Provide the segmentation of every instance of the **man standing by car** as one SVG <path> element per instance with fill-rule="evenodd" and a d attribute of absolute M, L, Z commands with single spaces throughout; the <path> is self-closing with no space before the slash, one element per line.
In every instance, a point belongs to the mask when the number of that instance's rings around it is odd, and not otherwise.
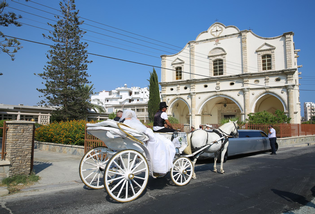
<path fill-rule="evenodd" d="M 271 152 L 272 150 L 271 155 L 276 155 L 276 132 L 272 125 L 269 125 L 268 130 L 269 130 L 268 135 L 270 142 L 271 150 Z"/>

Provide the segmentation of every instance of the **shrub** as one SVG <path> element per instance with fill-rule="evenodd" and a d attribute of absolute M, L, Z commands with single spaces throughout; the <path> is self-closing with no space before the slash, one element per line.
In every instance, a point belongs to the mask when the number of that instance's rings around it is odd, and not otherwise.
<path fill-rule="evenodd" d="M 291 118 L 287 117 L 287 116 L 283 111 L 277 110 L 276 109 L 275 114 L 265 111 L 253 113 L 248 114 L 248 119 L 245 120 L 247 120 L 249 124 L 275 124 L 286 123 L 290 123 Z"/>
<path fill-rule="evenodd" d="M 110 119 L 114 119 L 116 117 L 116 113 L 115 112 L 111 112 L 113 113 L 109 114 L 108 118 Z"/>
<path fill-rule="evenodd" d="M 0 120 L 0 127 L 3 127 L 3 124 L 5 120 Z M 3 135 L 3 129 L 0 129 L 0 137 L 4 136 Z"/>
<path fill-rule="evenodd" d="M 37 128 L 35 132 L 35 140 L 43 142 L 50 142 L 64 144 L 80 145 L 84 145 L 85 126 L 86 122 L 85 120 L 71 120 L 73 121 L 58 122 L 54 122 L 54 123 Z"/>
<path fill-rule="evenodd" d="M 169 116 L 168 119 L 171 124 L 179 124 L 179 123 L 178 119 L 175 118 L 171 116 Z"/>
<path fill-rule="evenodd" d="M 222 125 L 229 122 L 230 121 L 238 121 L 238 118 L 237 117 L 233 117 L 233 118 L 226 119 L 222 119 L 220 122 L 221 126 Z"/>

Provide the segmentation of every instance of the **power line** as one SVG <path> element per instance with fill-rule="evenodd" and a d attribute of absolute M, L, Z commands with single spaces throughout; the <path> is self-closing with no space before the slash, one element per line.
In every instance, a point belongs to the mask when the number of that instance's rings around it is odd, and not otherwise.
<path fill-rule="evenodd" d="M 209 78 L 213 76 L 211 76 L 198 74 L 194 73 L 194 74 L 189 72 L 181 71 L 184 73 L 191 74 L 196 76 L 200 76 Z M 50 31 L 47 29 L 36 26 L 25 23 L 21 23 L 24 24 L 34 27 L 45 30 Z M 118 47 L 117 47 L 101 43 L 89 40 L 86 41 L 88 41 L 98 43 L 104 45 L 111 46 L 109 47 L 120 48 Z M 265 87 L 265 85 L 256 84 L 248 83 L 251 85 Z M 125 50 L 133 52 L 140 54 L 144 54 L 139 52 L 129 50 L 127 49 L 123 49 Z M 167 70 L 175 71 L 174 69 L 170 69 L 164 68 Z M 146 54 L 143 55 L 145 55 L 153 57 L 156 57 L 151 55 Z M 161 68 L 163 67 L 157 66 L 149 65 L 155 67 Z M 87 39 L 82 39 L 85 40 Z M 90 54 L 93 55 L 95 54 Z M 199 66 L 194 66 L 197 67 Z M 121 47 L 120 49 L 122 49 Z M 234 73 L 233 75 L 235 75 Z"/>
<path fill-rule="evenodd" d="M 131 36 L 130 36 L 120 33 L 110 30 L 102 28 L 102 29 L 115 34 L 127 37 L 138 40 L 144 42 L 152 44 L 159 46 L 164 47 L 178 51 L 177 50 L 177 49 L 170 48 L 165 46 L 161 45 L 151 42 L 141 39 Z M 17 3 L 27 7 L 31 8 L 44 12 L 57 16 L 59 15 L 52 13 L 51 13 L 47 11 L 39 9 L 35 7 L 30 6 L 19 2 L 15 2 Z M 98 27 L 84 23 L 87 25 L 92 26 L 98 28 L 100 27 Z M 86 19 L 87 20 L 86 18 L 81 17 L 82 19 Z M 92 22 L 99 23 L 95 21 L 94 21 Z"/>
<path fill-rule="evenodd" d="M 115 46 L 103 43 L 90 40 L 86 39 L 81 39 L 83 40 L 99 44 L 110 47 L 122 50 L 131 52 L 143 55 L 152 57 L 157 58 L 161 59 L 159 57 L 148 54 L 143 53 L 135 51 L 128 49 Z M 48 29 L 32 25 L 24 22 L 20 22 L 21 24 L 30 26 L 36 28 L 48 31 L 51 31 Z M 194 67 L 208 70 L 208 68 L 197 66 Z M 35 22 L 39 22 L 40 23 L 39 21 L 35 21 Z M 168 60 L 166 61 L 170 61 L 172 60 Z M 191 64 L 186 64 L 189 65 Z M 27 19 L 26 17 L 25 19 Z"/>
<path fill-rule="evenodd" d="M 113 57 L 95 53 L 87 52 L 87 54 L 104 58 L 112 59 L 114 60 L 126 62 L 134 64 L 136 64 L 151 67 L 163 69 L 170 70 L 174 72 L 176 70 L 168 68 L 160 67 L 162 66 L 157 66 L 145 63 L 129 60 Z M 39 42 L 27 39 L 16 37 L 8 35 L 4 35 L 4 36 L 12 38 L 16 38 L 16 39 L 29 42 L 52 47 L 56 45 L 52 45 L 45 43 Z M 209 76 L 198 74 L 196 74 L 188 72 L 183 71 L 181 72 L 193 75 L 198 76 L 209 78 L 211 77 Z M 261 85 L 249 83 L 247 84 L 252 85 L 264 87 L 267 85 Z M 305 90 L 301 89 L 299 90 L 306 91 L 315 91 L 315 90 Z"/>
<path fill-rule="evenodd" d="M 128 33 L 141 37 L 155 41 L 166 44 L 172 46 L 179 48 L 181 48 L 181 47 L 168 43 L 158 40 L 148 37 L 135 33 L 122 29 L 115 27 L 102 23 L 92 20 L 82 17 L 81 18 L 89 21 L 94 22 L 98 24 L 118 30 Z M 31 1 L 31 2 L 48 8 L 53 9 L 60 12 L 60 10 L 44 5 L 33 1 Z"/>
<path fill-rule="evenodd" d="M 168 52 L 164 50 L 158 49 L 148 46 L 122 39 L 107 35 L 108 34 L 101 34 L 101 33 L 81 28 L 84 30 L 99 34 L 116 39 L 118 39 L 127 42 L 142 46 L 149 48 L 156 49 L 156 50 Z M 225 61 L 226 65 L 229 64 L 231 65 L 227 66 L 229 69 L 239 71 L 240 68 L 242 67 L 240 63 Z M 17 2 L 16 3 L 35 9 L 54 15 L 57 16 L 59 15 L 52 13 L 27 5 Z M 48 8 L 53 9 L 60 12 L 60 10 L 47 6 L 38 3 L 39 5 L 44 6 Z M 84 23 L 85 24 L 99 29 L 106 30 L 108 29 L 106 29 Z M 252 67 L 254 72 L 258 71 L 258 69 L 257 67 L 247 66 L 248 68 Z M 194 60 L 209 64 L 209 61 L 204 61 L 196 59 Z M 124 30 L 110 26 L 111 27 L 119 30 L 126 31 Z M 199 66 L 198 67 L 200 68 L 209 70 L 208 69 L 210 68 L 203 68 Z M 25 12 L 33 15 L 37 15 L 24 11 L 22 12 Z M 100 23 L 99 24 L 106 26 L 108 25 L 101 23 Z M 189 56 L 183 56 L 181 57 L 189 58 Z M 97 23 L 99 23 L 95 21 L 91 20 L 90 21 Z M 200 55 L 200 53 L 196 52 L 194 53 Z M 140 36 L 142 36 L 138 34 L 134 34 Z M 82 17 L 81 17 L 83 19 L 87 19 Z M 109 31 L 115 33 L 117 32 Z M 131 33 L 133 32 L 125 31 Z M 16 10 L 23 11 L 18 9 Z M 122 48 L 117 48 L 120 49 L 124 49 Z M 152 38 L 146 37 L 150 39 Z M 202 57 L 204 56 L 202 53 Z M 156 45 L 158 44 L 153 43 Z M 189 55 L 189 53 L 186 54 Z M 35 3 L 37 2 L 32 2 Z M 15 9 L 17 8 L 12 8 Z M 124 34 L 119 34 L 122 35 Z M 164 47 L 166 46 L 161 46 Z"/>
<path fill-rule="evenodd" d="M 143 37 L 145 37 L 125 30 L 118 28 L 114 27 L 101 23 L 81 17 L 83 19 L 84 19 L 106 26 L 126 32 Z M 112 32 L 113 33 L 129 37 L 135 39 L 140 39 L 132 37 L 119 33 L 95 26 L 84 23 L 84 24 L 100 29 Z M 28 7 L 45 12 L 53 15 L 58 16 L 57 14 L 51 13 L 44 10 L 38 9 L 38 8 L 27 5 L 17 2 L 16 3 L 26 6 L 27 7 Z M 226 62 L 226 64 L 234 64 L 238 65 L 236 68 L 229 67 L 230 69 L 235 70 L 239 70 L 239 66 L 241 66 L 241 64 L 236 62 Z M 43 5 L 38 3 L 38 5 L 44 6 L 55 10 L 60 12 L 60 10 L 55 9 L 51 7 Z M 247 66 L 248 68 L 252 67 L 256 72 L 258 69 L 257 67 Z M 204 57 L 204 54 L 203 54 L 196 52 L 195 53 L 195 54 L 199 54 L 200 56 Z M 159 46 L 168 48 L 174 50 L 176 50 L 175 49 L 164 46 L 159 45 Z M 118 39 L 118 38 L 103 34 L 104 36 L 108 36 L 114 38 L 114 39 Z M 206 63 L 208 63 L 208 61 L 204 61 L 198 60 L 198 61 Z M 159 44 L 148 42 L 152 44 L 158 45 Z M 168 52 L 168 51 L 158 49 L 158 50 Z M 189 58 L 189 56 L 184 56 L 182 57 Z M 145 46 L 140 44 L 139 44 L 135 43 L 138 45 Z M 147 42 L 148 41 L 140 40 L 141 41 Z M 124 41 L 129 42 L 131 42 L 127 40 L 128 41 L 124 40 Z M 85 30 L 90 31 L 92 30 L 89 30 L 85 29 Z M 147 37 L 145 38 L 152 39 L 148 37 Z M 146 46 L 146 47 L 151 48 L 153 47 L 150 47 Z M 232 66 L 236 67 L 234 66 L 236 65 L 230 65 Z M 97 33 L 99 32 L 95 32 L 93 33 Z M 32 2 L 35 3 L 36 5 L 36 2 Z M 190 54 L 188 53 L 187 53 L 188 55 Z M 207 69 L 209 68 L 204 68 Z M 121 38 L 120 40 L 122 40 Z M 158 41 L 157 39 L 156 41 Z M 161 42 L 160 40 L 159 42 Z M 178 47 L 177 45 L 176 47 Z M 176 51 L 178 51 L 177 49 Z M 196 58 L 195 60 L 197 60 Z"/>
<path fill-rule="evenodd" d="M 157 58 L 160 58 L 158 57 L 147 54 L 138 52 L 124 48 L 122 48 L 115 46 L 106 44 L 93 41 L 89 40 L 91 42 L 100 44 L 111 47 L 123 50 L 140 54 Z M 125 40 L 119 39 L 119 40 L 125 41 L 131 43 L 138 45 L 139 45 L 153 49 L 154 49 L 161 51 L 165 51 L 163 50 L 157 49 L 152 47 L 143 45 L 138 43 L 131 42 L 127 40 Z M 86 29 L 82 28 L 80 29 L 84 30 L 99 34 L 114 38 L 114 39 L 118 39 L 118 38 L 114 37 L 104 34 L 93 31 Z M 36 26 L 22 22 L 19 23 L 23 24 L 37 28 L 45 30 L 50 31 L 50 30 Z M 51 19 L 36 15 L 37 14 L 30 13 L 22 10 L 18 10 L 35 16 L 36 16 L 50 20 Z M 194 66 L 197 68 L 206 69 L 204 70 L 209 70 L 209 68 L 207 67 Z M 227 68 L 234 70 L 240 71 L 239 70 L 238 68 L 234 68 L 227 66 Z M 28 19 L 39 23 L 41 23 L 41 22 L 30 19 Z M 25 18 L 23 19 L 27 19 L 29 18 Z M 45 24 L 47 23 L 43 23 L 41 24 Z M 168 60 L 166 61 L 170 61 L 172 60 Z M 187 65 L 191 65 L 189 64 L 187 63 Z M 56 21 L 54 20 L 52 20 L 52 21 Z M 199 61 L 201 60 L 196 60 Z M 206 63 L 208 63 L 207 61 Z M 229 74 L 228 72 L 227 74 Z"/>
<path fill-rule="evenodd" d="M 105 45 L 116 48 L 121 49 L 127 51 L 135 52 L 136 53 L 145 55 L 153 57 L 156 57 L 151 55 L 141 53 L 139 52 L 132 51 L 127 49 L 101 43 L 89 40 L 87 41 L 89 41 Z M 237 64 L 240 66 L 236 66 L 232 67 L 226 66 L 228 68 L 232 70 L 235 70 L 240 71 L 241 67 L 242 68 L 241 64 L 234 62 L 226 62 L 226 64 L 233 63 L 233 64 Z M 20 3 L 19 3 L 25 6 L 30 7 L 37 10 L 41 11 L 57 16 L 56 14 L 48 12 L 44 10 L 43 10 Z M 203 74 L 198 74 L 187 72 L 181 71 L 184 73 L 188 73 L 194 75 L 207 77 L 211 77 L 212 76 L 201 75 Z M 28 24 L 25 25 L 27 25 L 41 29 L 48 30 L 43 28 Z M 200 68 L 209 70 L 208 66 L 207 68 L 203 67 L 195 66 L 195 68 Z M 96 26 L 91 25 L 87 25 L 93 27 L 105 30 L 108 30 L 106 29 L 100 28 Z M 229 75 L 234 75 L 236 74 L 232 73 L 226 71 L 226 74 Z M 96 33 L 100 34 L 100 33 L 86 29 L 83 29 L 91 32 Z M 165 69 L 175 71 L 174 69 L 169 69 L 165 68 Z M 125 41 L 130 43 L 132 41 L 124 40 Z M 160 51 L 166 51 L 164 50 L 156 49 Z M 146 46 L 149 48 L 153 48 L 154 47 Z M 136 45 L 144 45 L 136 43 Z M 36 15 L 36 14 L 29 13 L 29 14 Z M 205 63 L 209 63 L 208 60 L 207 62 L 203 62 Z M 256 68 L 255 66 L 255 70 L 259 70 Z M 257 83 L 252 85 L 256 85 L 257 87 Z M 60 10 L 55 9 L 55 10 L 60 11 Z M 51 20 L 52 19 L 46 18 L 47 19 Z M 154 67 L 158 67 L 160 66 L 156 66 Z M 197 60 L 199 61 L 201 61 L 202 60 Z M 41 17 L 44 18 L 46 17 Z M 105 23 L 104 25 L 106 26 Z M 122 35 L 124 34 L 119 34 Z M 186 64 L 189 65 L 191 64 Z M 19 2 L 15 2 L 17 3 Z M 15 7 L 14 9 L 16 9 Z M 17 10 L 19 10 L 18 8 Z M 25 10 L 24 12 L 26 12 Z M 117 29 L 119 29 L 118 27 Z M 107 34 L 106 36 L 108 36 Z M 142 41 L 141 39 L 140 41 Z M 197 53 L 196 51 L 195 53 Z M 187 54 L 189 54 L 188 52 Z M 196 60 L 198 59 L 194 59 Z M 260 86 L 262 86 L 261 84 Z"/>
<path fill-rule="evenodd" d="M 101 57 L 115 60 L 122 61 L 135 64 L 146 66 L 158 68 L 174 71 L 175 71 L 174 69 L 164 68 L 160 66 L 157 66 L 145 63 L 138 62 L 130 60 L 123 59 L 114 57 L 107 56 L 105 55 L 97 54 L 89 52 L 87 52 L 87 54 Z M 4 35 L 4 36 L 12 38 L 16 38 L 16 39 L 33 43 L 44 45 L 52 47 L 55 45 L 52 45 L 45 43 L 38 42 L 31 40 L 21 38 L 8 35 Z M 186 73 L 197 76 L 208 77 L 208 76 L 203 75 L 199 74 L 195 74 L 188 72 L 183 71 L 181 72 Z"/>

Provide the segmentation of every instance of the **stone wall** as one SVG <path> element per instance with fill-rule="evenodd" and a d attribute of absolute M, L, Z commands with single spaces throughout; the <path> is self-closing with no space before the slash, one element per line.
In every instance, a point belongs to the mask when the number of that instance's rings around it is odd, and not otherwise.
<path fill-rule="evenodd" d="M 11 177 L 15 175 L 29 175 L 32 169 L 33 148 L 32 143 L 33 145 L 33 138 L 34 122 L 24 121 L 7 121 L 6 123 L 8 128 L 6 138 L 7 136 L 6 147 L 7 156 L 6 154 L 6 160 L 10 162 L 10 167 L 9 171 L 8 176 Z"/>
<path fill-rule="evenodd" d="M 43 142 L 35 141 L 35 149 L 37 149 L 42 151 L 46 151 L 62 153 L 66 154 L 82 156 L 85 154 L 84 151 L 84 146 L 73 145 L 59 144 L 55 143 Z"/>
<path fill-rule="evenodd" d="M 279 146 L 279 148 L 283 147 L 287 147 L 292 146 L 298 144 L 305 144 L 314 143 L 315 141 L 315 135 L 307 135 L 305 136 L 299 136 L 283 138 L 277 138 L 277 142 Z"/>

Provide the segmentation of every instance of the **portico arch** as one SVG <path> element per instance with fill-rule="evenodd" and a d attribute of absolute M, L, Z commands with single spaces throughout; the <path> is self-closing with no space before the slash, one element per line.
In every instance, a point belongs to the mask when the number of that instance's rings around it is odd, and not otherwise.
<path fill-rule="evenodd" d="M 191 109 L 187 101 L 182 98 L 175 98 L 175 99 L 171 101 L 169 107 L 167 111 L 168 114 L 175 118 L 179 120 L 179 123 L 184 124 L 190 124 L 190 121 Z"/>
<path fill-rule="evenodd" d="M 285 103 L 282 99 L 282 98 L 277 95 L 277 94 L 271 92 L 268 92 L 261 94 L 255 101 L 252 107 L 252 112 L 257 112 L 266 111 L 274 114 L 277 109 L 278 109 L 287 113 L 287 107 Z"/>
<path fill-rule="evenodd" d="M 243 112 L 244 111 L 241 105 L 233 98 L 229 96 L 225 95 L 216 95 L 210 97 L 204 101 L 198 110 L 198 114 L 200 117 L 199 123 L 204 124 L 216 124 L 220 123 L 222 119 L 232 117 L 236 117 L 240 119 Z"/>

